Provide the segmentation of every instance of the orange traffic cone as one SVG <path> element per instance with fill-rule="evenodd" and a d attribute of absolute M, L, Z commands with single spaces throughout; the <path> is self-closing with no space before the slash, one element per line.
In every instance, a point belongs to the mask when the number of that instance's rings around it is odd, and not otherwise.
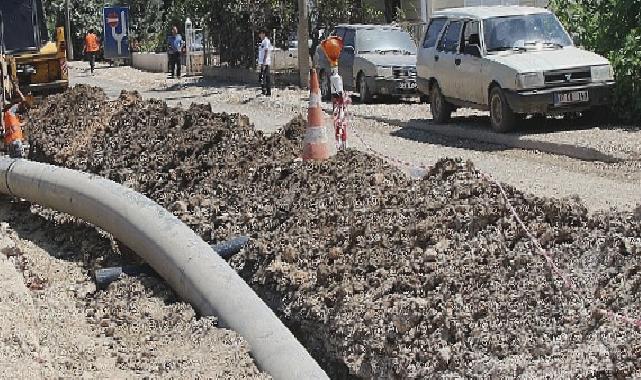
<path fill-rule="evenodd" d="M 330 153 L 328 148 L 326 130 L 323 121 L 324 119 L 321 107 L 321 95 L 318 77 L 315 68 L 310 71 L 310 99 L 309 101 L 307 126 L 304 140 L 303 155 L 303 160 L 324 160 L 330 157 Z"/>

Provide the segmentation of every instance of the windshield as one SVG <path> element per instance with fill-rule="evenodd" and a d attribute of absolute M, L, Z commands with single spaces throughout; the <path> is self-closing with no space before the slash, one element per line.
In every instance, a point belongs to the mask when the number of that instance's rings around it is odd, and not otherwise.
<path fill-rule="evenodd" d="M 507 50 L 545 48 L 558 48 L 572 45 L 572 41 L 558 20 L 553 14 L 547 13 L 493 18 L 483 20 L 485 44 L 488 52 Z"/>
<path fill-rule="evenodd" d="M 407 32 L 391 29 L 371 29 L 369 30 L 358 30 L 356 40 L 356 47 L 360 53 L 398 54 L 416 54 L 417 47 L 415 43 Z"/>

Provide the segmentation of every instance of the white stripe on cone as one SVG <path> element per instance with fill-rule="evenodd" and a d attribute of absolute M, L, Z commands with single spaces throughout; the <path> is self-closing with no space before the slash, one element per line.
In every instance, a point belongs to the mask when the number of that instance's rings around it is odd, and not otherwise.
<path fill-rule="evenodd" d="M 309 108 L 320 108 L 321 106 L 321 98 L 320 94 L 315 93 L 311 93 L 310 95 L 309 104 Z"/>
<path fill-rule="evenodd" d="M 309 127 L 306 132 L 304 139 L 304 144 L 312 143 L 316 144 L 317 143 L 326 143 L 327 139 L 326 131 L 325 127 Z"/>

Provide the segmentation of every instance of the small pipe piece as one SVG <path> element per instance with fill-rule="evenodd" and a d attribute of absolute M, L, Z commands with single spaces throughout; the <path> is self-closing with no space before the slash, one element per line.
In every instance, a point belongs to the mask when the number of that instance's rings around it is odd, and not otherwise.
<path fill-rule="evenodd" d="M 218 255 L 225 259 L 231 258 L 232 256 L 236 254 L 249 242 L 250 238 L 246 236 L 240 236 L 233 238 L 217 244 L 212 246 L 213 250 L 218 253 Z"/>
<path fill-rule="evenodd" d="M 155 274 L 154 270 L 147 264 L 140 265 L 134 265 L 110 267 L 95 270 L 94 276 L 96 283 L 99 288 L 105 288 L 118 279 L 122 274 L 126 274 L 130 276 L 138 276 L 144 273 L 150 275 Z"/>
<path fill-rule="evenodd" d="M 152 268 L 146 264 L 142 265 L 138 265 L 120 266 L 97 269 L 94 274 L 95 281 L 99 288 L 105 288 L 118 279 L 122 273 L 132 276 L 137 276 L 141 274 L 155 274 Z M 212 246 L 212 249 L 222 258 L 227 259 L 239 252 L 245 244 L 249 241 L 249 237 L 244 236 L 240 236 Z"/>

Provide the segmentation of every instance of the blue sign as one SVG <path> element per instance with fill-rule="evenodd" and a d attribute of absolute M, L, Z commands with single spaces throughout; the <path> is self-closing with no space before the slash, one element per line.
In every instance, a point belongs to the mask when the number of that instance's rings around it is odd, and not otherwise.
<path fill-rule="evenodd" d="M 104 57 L 108 59 L 129 58 L 130 54 L 129 50 L 128 31 L 129 11 L 129 7 L 105 7 L 103 10 L 104 31 L 103 35 L 104 51 Z"/>

